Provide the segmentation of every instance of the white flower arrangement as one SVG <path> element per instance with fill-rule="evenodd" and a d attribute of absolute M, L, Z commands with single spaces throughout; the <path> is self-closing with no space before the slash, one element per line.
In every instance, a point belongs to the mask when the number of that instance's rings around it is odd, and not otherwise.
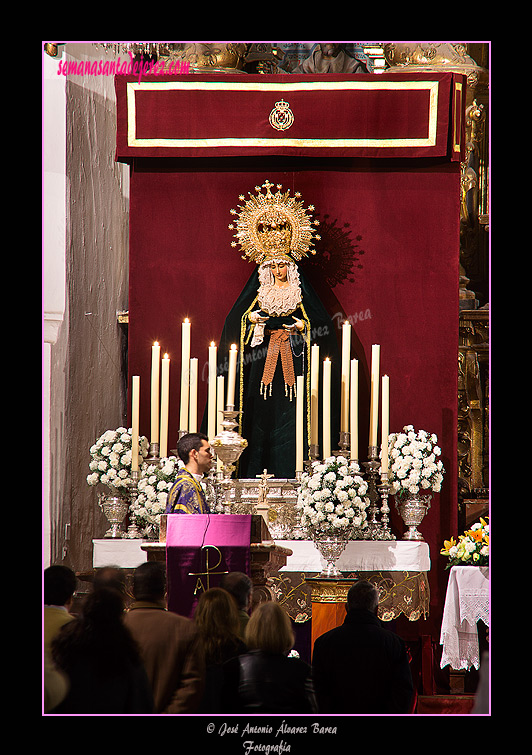
<path fill-rule="evenodd" d="M 353 526 L 360 532 L 367 527 L 367 510 L 371 502 L 366 495 L 368 487 L 367 482 L 361 477 L 359 465 L 355 461 L 351 461 L 340 455 L 327 458 L 323 461 L 314 461 L 311 465 L 311 471 L 302 474 L 297 506 L 301 513 L 301 524 L 304 529 L 308 529 L 317 535 L 331 535 L 344 533 Z"/>
<path fill-rule="evenodd" d="M 157 465 L 145 462 L 142 466 L 140 478 L 138 484 L 138 494 L 136 500 L 132 502 L 131 510 L 135 517 L 136 524 L 142 535 L 151 538 L 158 536 L 161 514 L 165 513 L 168 495 L 179 469 L 184 467 L 182 460 L 174 456 L 161 458 Z"/>
<path fill-rule="evenodd" d="M 100 483 L 112 490 L 121 493 L 127 492 L 130 481 L 132 457 L 132 430 L 121 426 L 115 430 L 106 430 L 90 449 L 91 461 L 89 465 L 90 473 L 86 478 L 88 485 L 94 486 Z M 139 441 L 139 465 L 148 454 L 149 442 L 145 436 L 140 436 Z"/>
<path fill-rule="evenodd" d="M 406 425 L 401 433 L 390 433 L 389 438 L 389 478 L 391 494 L 400 497 L 407 494 L 432 493 L 440 492 L 444 474 L 443 463 L 440 458 L 441 450 L 437 445 L 438 441 L 436 434 L 421 430 L 416 432 L 412 425 Z"/>

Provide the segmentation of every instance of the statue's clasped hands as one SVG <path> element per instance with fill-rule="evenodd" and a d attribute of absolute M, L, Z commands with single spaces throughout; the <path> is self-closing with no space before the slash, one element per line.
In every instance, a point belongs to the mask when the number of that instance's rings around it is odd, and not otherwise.
<path fill-rule="evenodd" d="M 297 318 L 293 317 L 294 323 L 290 324 L 285 324 L 283 327 L 288 330 L 292 333 L 296 332 L 302 332 L 304 329 L 304 325 L 303 321 Z"/>

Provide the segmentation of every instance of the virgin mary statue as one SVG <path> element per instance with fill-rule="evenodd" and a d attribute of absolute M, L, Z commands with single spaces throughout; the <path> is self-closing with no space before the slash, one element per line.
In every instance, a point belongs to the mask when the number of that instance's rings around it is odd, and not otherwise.
<path fill-rule="evenodd" d="M 319 345 L 320 363 L 326 356 L 332 360 L 334 385 L 334 369 L 338 364 L 338 344 L 333 322 L 296 263 L 315 251 L 311 246 L 314 239 L 319 239 L 314 227 L 319 223 L 308 214 L 313 208 L 304 209 L 298 192 L 293 197 L 278 184 L 276 193 L 271 192 L 273 185 L 267 180 L 246 202 L 243 195 L 238 198 L 244 203 L 231 213 L 237 218 L 228 228 L 236 229 L 234 246 L 240 246 L 244 258 L 258 264 L 226 319 L 220 342 L 219 355 L 227 354 L 231 343 L 239 344 L 239 367 L 234 409 L 241 412 L 239 430 L 249 444 L 240 459 L 237 475 L 241 478 L 254 478 L 266 469 L 277 478 L 295 478 L 296 398 L 296 377 L 302 375 L 304 379 L 304 458 L 308 459 L 311 439 L 310 414 L 310 348 L 315 343 Z M 331 416 L 335 418 L 338 391 L 332 390 Z M 331 429 L 332 438 L 338 437 L 336 423 Z M 321 443 L 321 409 L 318 438 Z M 223 374 L 223 367 L 219 366 L 219 374 Z"/>

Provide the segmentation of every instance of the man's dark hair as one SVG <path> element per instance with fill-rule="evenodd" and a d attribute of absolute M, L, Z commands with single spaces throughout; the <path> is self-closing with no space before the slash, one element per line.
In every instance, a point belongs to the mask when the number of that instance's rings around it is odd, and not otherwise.
<path fill-rule="evenodd" d="M 126 593 L 126 579 L 124 571 L 117 566 L 108 565 L 97 569 L 93 578 L 93 590 L 104 588 L 114 589 L 124 594 Z"/>
<path fill-rule="evenodd" d="M 179 439 L 177 447 L 178 454 L 181 460 L 186 464 L 188 463 L 190 454 L 193 449 L 199 451 L 204 440 L 208 441 L 208 437 L 202 433 L 190 433 L 184 435 Z"/>
<path fill-rule="evenodd" d="M 162 562 L 156 561 L 147 561 L 136 568 L 133 578 L 133 595 L 137 601 L 158 601 L 164 598 L 166 590 L 166 575 L 165 566 Z"/>
<path fill-rule="evenodd" d="M 364 580 L 359 580 L 352 585 L 348 592 L 347 598 L 348 610 L 355 609 L 365 609 L 375 613 L 379 602 L 379 594 L 377 588 L 369 582 Z"/>
<path fill-rule="evenodd" d="M 76 589 L 77 583 L 77 579 L 75 574 L 72 569 L 64 565 L 58 564 L 50 566 L 44 570 L 43 581 L 43 596 L 45 605 L 51 605 L 64 606 L 73 595 Z"/>
<path fill-rule="evenodd" d="M 223 576 L 219 585 L 235 598 L 239 609 L 246 609 L 248 606 L 249 596 L 253 586 L 251 579 L 245 573 L 239 572 L 231 572 L 228 574 Z"/>

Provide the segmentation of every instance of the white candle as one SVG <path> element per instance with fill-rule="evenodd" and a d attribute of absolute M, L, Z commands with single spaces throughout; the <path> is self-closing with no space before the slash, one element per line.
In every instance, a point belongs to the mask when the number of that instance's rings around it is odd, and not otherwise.
<path fill-rule="evenodd" d="M 310 390 L 311 412 L 310 423 L 311 421 L 311 444 L 318 446 L 319 414 L 319 344 L 313 344 L 311 348 L 311 361 Z"/>
<path fill-rule="evenodd" d="M 344 321 L 342 328 L 342 350 L 341 373 L 341 415 L 340 430 L 347 433 L 349 429 L 349 403 L 350 381 L 349 375 L 350 363 L 351 341 L 351 325 L 348 321 Z"/>
<path fill-rule="evenodd" d="M 217 389 L 216 412 L 217 421 L 216 426 L 216 434 L 219 434 L 223 429 L 222 425 L 223 419 L 224 402 L 225 392 L 225 379 L 223 375 L 217 377 L 217 383 L 216 381 Z"/>
<path fill-rule="evenodd" d="M 160 430 L 160 457 L 163 458 L 167 456 L 168 452 L 168 431 L 169 409 L 169 380 L 170 360 L 168 354 L 165 354 L 162 360 L 161 375 L 161 407 Z"/>
<path fill-rule="evenodd" d="M 198 358 L 190 358 L 190 378 L 189 401 L 189 417 L 188 430 L 191 434 L 197 432 L 197 404 L 198 382 Z"/>
<path fill-rule="evenodd" d="M 217 388 L 216 411 L 217 418 L 216 433 L 219 434 L 223 429 L 222 423 L 223 421 L 223 415 L 225 391 L 225 379 L 223 375 L 217 377 L 217 383 L 216 381 Z M 223 465 L 221 459 L 217 456 L 217 471 L 222 470 Z"/>
<path fill-rule="evenodd" d="M 229 370 L 228 375 L 227 396 L 226 405 L 234 407 L 235 403 L 236 370 L 238 350 L 236 344 L 232 344 L 229 353 Z"/>
<path fill-rule="evenodd" d="M 379 401 L 379 397 L 380 345 L 372 345 L 371 376 L 370 416 L 369 446 L 373 447 L 377 445 L 378 411 Z"/>
<path fill-rule="evenodd" d="M 140 402 L 140 376 L 132 376 L 132 395 L 131 399 L 132 405 L 132 452 L 131 471 L 138 471 L 139 467 L 139 424 Z"/>
<path fill-rule="evenodd" d="M 213 439 L 216 433 L 216 382 L 217 360 L 217 348 L 213 341 L 211 343 L 208 352 L 208 427 L 207 431 L 208 437 L 211 441 Z"/>
<path fill-rule="evenodd" d="M 389 424 L 389 376 L 383 374 L 382 379 L 382 417 L 381 440 L 382 444 L 381 451 L 382 456 L 381 461 L 381 474 L 387 474 L 389 465 L 388 448 Z"/>
<path fill-rule="evenodd" d="M 179 430 L 188 432 L 189 407 L 189 382 L 190 360 L 190 346 L 191 324 L 187 317 L 182 324 L 181 370 L 181 386 L 180 409 L 180 417 Z"/>
<path fill-rule="evenodd" d="M 323 436 L 323 459 L 327 458 L 331 456 L 331 363 L 329 358 L 326 358 L 323 363 L 323 403 L 322 407 L 323 417 L 323 426 L 322 430 Z"/>
<path fill-rule="evenodd" d="M 358 460 L 358 360 L 352 359 L 350 366 L 350 458 L 353 460 Z"/>
<path fill-rule="evenodd" d="M 303 376 L 297 376 L 296 379 L 296 460 L 295 472 L 303 472 L 303 467 L 304 445 L 303 440 L 304 436 L 303 432 L 304 428 L 304 380 Z"/>
<path fill-rule="evenodd" d="M 150 439 L 151 443 L 159 443 L 159 385 L 160 363 L 160 347 L 158 342 L 154 342 L 152 346 L 151 377 L 151 430 Z"/>

